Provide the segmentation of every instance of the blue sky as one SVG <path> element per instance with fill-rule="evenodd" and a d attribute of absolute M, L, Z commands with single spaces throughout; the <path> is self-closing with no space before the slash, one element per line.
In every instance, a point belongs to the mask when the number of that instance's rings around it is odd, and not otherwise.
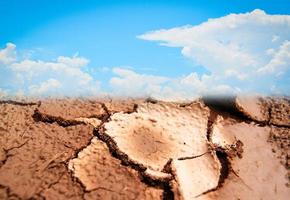
<path fill-rule="evenodd" d="M 216 76 L 219 81 L 204 81 L 205 76 L 217 73 L 212 69 L 212 65 L 216 63 L 216 67 L 228 72 L 230 67 L 220 60 L 212 63 L 204 62 L 208 59 L 198 56 L 200 52 L 192 51 L 189 56 L 181 50 L 187 49 L 192 36 L 188 36 L 186 43 L 170 36 L 150 35 L 149 31 L 168 30 L 185 26 L 198 26 L 210 19 L 219 19 L 234 13 L 239 14 L 250 13 L 257 9 L 261 10 L 268 16 L 282 15 L 287 17 L 290 13 L 290 1 L 255 1 L 251 0 L 235 1 L 222 0 L 170 1 L 98 1 L 64 0 L 60 1 L 46 0 L 41 1 L 33 0 L 22 1 L 18 0 L 1 0 L 0 5 L 0 49 L 5 49 L 8 42 L 15 45 L 14 50 L 17 54 L 14 63 L 18 64 L 25 60 L 46 63 L 58 63 L 58 57 L 83 58 L 90 61 L 80 66 L 79 72 L 90 76 L 90 86 L 98 88 L 94 90 L 95 94 L 111 92 L 132 96 L 140 94 L 150 95 L 155 93 L 169 96 L 181 90 L 186 86 L 178 84 L 184 79 L 190 82 L 186 85 L 200 81 L 194 85 L 207 84 L 205 90 L 212 84 L 219 84 L 223 89 L 229 86 L 236 91 L 271 93 L 283 93 L 289 94 L 289 63 L 280 68 L 284 70 L 275 80 L 271 80 L 271 85 L 255 85 L 255 77 L 246 81 L 253 82 L 243 89 L 243 82 L 236 78 L 221 78 L 221 73 Z M 60 81 L 61 76 L 49 72 L 32 74 L 29 78 L 24 75 L 27 71 L 12 68 L 8 69 L 11 63 L 3 62 L 2 66 L 0 86 L 2 93 L 15 94 L 13 93 L 29 94 L 33 91 L 42 90 L 36 94 L 46 95 L 63 94 L 68 95 L 79 94 L 81 86 L 69 84 L 76 78 L 68 77 L 65 82 Z M 286 43 L 289 39 L 289 24 L 277 22 L 278 24 L 269 24 L 269 29 L 277 29 L 277 33 L 285 31 L 281 41 L 273 49 L 278 52 L 284 43 L 287 55 L 288 47 Z M 263 31 L 251 33 L 245 26 L 253 26 L 251 30 L 266 29 L 258 23 L 253 25 L 246 23 L 243 27 L 246 41 L 248 35 L 259 35 Z M 186 93 L 192 93 L 199 94 L 205 92 L 189 89 L 181 92 L 180 96 L 187 96 Z M 271 57 L 265 57 L 259 64 L 265 65 L 271 61 Z M 269 78 L 265 76 L 258 80 L 262 83 L 268 82 Z M 55 87 L 51 89 L 44 83 L 51 83 Z M 239 38 L 238 43 L 242 46 L 247 46 Z M 248 53 L 252 53 L 253 48 L 248 47 Z M 235 43 L 237 39 L 233 38 L 230 43 Z M 144 83 L 135 85 L 132 81 Z M 179 29 L 176 35 L 185 30 Z M 208 53 L 209 59 L 214 55 Z M 253 16 L 259 16 L 256 11 Z M 268 45 L 266 50 L 273 47 Z M 198 47 L 189 45 L 193 49 Z M 82 95 L 92 93 L 88 91 Z M 227 74 L 236 74 L 232 71 Z M 272 85 L 274 89 L 268 90 Z M 30 65 L 36 64 L 30 61 Z M 28 70 L 34 70 L 30 66 Z M 21 79 L 21 85 L 17 82 Z M 286 56 L 284 62 L 288 61 Z M 272 53 L 272 58 L 276 57 Z M 259 44 L 263 44 L 263 40 Z"/>

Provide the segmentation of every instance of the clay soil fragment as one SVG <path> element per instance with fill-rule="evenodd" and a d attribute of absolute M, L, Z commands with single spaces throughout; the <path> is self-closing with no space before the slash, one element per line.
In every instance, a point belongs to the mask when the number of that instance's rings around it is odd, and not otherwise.
<path fill-rule="evenodd" d="M 100 102 L 96 100 L 69 99 L 48 99 L 42 101 L 40 107 L 38 108 L 39 112 L 48 115 L 56 117 L 59 117 L 66 120 L 73 120 L 77 118 L 97 118 L 102 116 L 105 112 Z"/>
<path fill-rule="evenodd" d="M 238 110 L 245 114 L 248 117 L 254 120 L 261 122 L 265 122 L 269 121 L 269 109 L 270 105 L 268 100 L 267 102 L 267 99 L 257 96 L 238 96 L 235 100 L 235 104 Z"/>
<path fill-rule="evenodd" d="M 9 191 L 8 198 L 17 197 L 24 199 L 34 198 L 38 199 L 42 195 L 46 196 L 49 188 L 52 194 L 53 186 L 59 182 L 62 182 L 65 177 L 67 178 L 68 171 L 64 163 L 73 157 L 76 151 L 86 146 L 92 136 L 93 130 L 91 126 L 83 125 L 72 126 L 67 128 L 61 127 L 56 124 L 48 124 L 41 122 L 36 123 L 32 117 L 35 107 L 31 106 L 23 106 L 7 104 L 2 104 L 0 107 L 0 113 L 1 117 L 0 124 L 0 146 L 2 154 L 0 170 L 0 186 Z M 70 198 L 74 197 L 79 199 L 82 197 L 76 192 L 72 188 L 68 188 L 62 185 L 62 198 Z M 81 190 L 80 184 L 74 183 Z"/>
<path fill-rule="evenodd" d="M 131 114 L 117 113 L 111 116 L 111 121 L 105 124 L 104 130 L 104 134 L 108 135 L 116 144 L 119 151 L 127 155 L 131 163 L 134 163 L 157 172 L 161 172 L 168 160 L 183 157 L 198 155 L 202 154 L 208 151 L 207 138 L 206 139 L 207 119 L 209 115 L 209 111 L 201 102 L 196 102 L 186 107 L 181 107 L 177 104 L 169 103 L 157 103 L 159 104 L 145 103 L 139 105 L 137 111 Z M 158 173 L 154 173 L 154 177 L 158 176 Z"/>
<path fill-rule="evenodd" d="M 289 188 L 286 187 L 287 181 L 287 171 L 273 152 L 272 151 L 272 144 L 268 142 L 270 134 L 270 127 L 260 127 L 254 124 L 241 123 L 231 119 L 227 119 L 225 120 L 221 120 L 214 125 L 213 132 L 212 134 L 217 138 L 221 133 L 225 139 L 222 143 L 226 145 L 231 145 L 233 141 L 232 137 L 236 140 L 240 140 L 243 144 L 243 153 L 241 158 L 235 157 L 229 157 L 231 165 L 231 171 L 223 186 L 216 191 L 209 193 L 201 198 L 226 199 L 287 199 L 289 195 Z M 224 137 L 225 136 L 229 136 L 231 138 Z"/>
<path fill-rule="evenodd" d="M 230 199 L 288 199 L 290 194 L 289 151 L 289 98 L 237 97 L 227 108 L 228 100 L 222 109 L 211 104 L 211 110 L 200 101 L 184 104 L 160 102 L 156 100 L 114 100 L 48 99 L 38 103 L 25 103 L 13 101 L 0 102 L 0 199 L 125 199 L 170 199 L 173 195 L 175 199 Z M 38 111 L 44 118 L 33 118 Z"/>
<path fill-rule="evenodd" d="M 185 200 L 189 200 L 197 198 L 205 192 L 213 189 L 217 187 L 218 185 L 220 174 L 220 170 L 221 166 L 215 154 L 208 153 L 204 155 L 196 158 L 184 160 L 172 160 L 172 167 L 173 173 L 176 178 L 177 186 L 176 190 L 179 191 L 175 194 L 177 199 L 181 198 Z"/>
<path fill-rule="evenodd" d="M 285 166 L 286 169 L 288 169 L 288 186 L 290 186 L 290 132 L 289 128 L 287 128 L 272 126 L 271 129 L 270 136 L 268 141 L 273 144 L 272 152 L 274 152 L 276 156 L 280 161 L 281 164 Z"/>
<path fill-rule="evenodd" d="M 270 122 L 271 124 L 290 127 L 290 97 L 285 97 L 283 98 L 271 98 L 271 117 Z"/>
<path fill-rule="evenodd" d="M 117 159 L 112 157 L 107 146 L 96 138 L 92 139 L 92 140 L 90 145 L 78 154 L 78 157 L 70 161 L 69 167 L 73 172 L 75 177 L 79 179 L 85 187 L 86 191 L 93 193 L 85 195 L 88 197 L 94 194 L 95 197 L 104 198 L 102 195 L 106 194 L 106 199 L 161 199 L 163 190 L 157 189 L 148 186 L 141 182 L 137 172 L 131 168 L 127 167 L 121 165 L 121 161 Z"/>
<path fill-rule="evenodd" d="M 248 96 L 238 96 L 235 100 L 235 104 L 237 109 L 245 115 L 250 118 L 258 122 L 260 122 L 281 126 L 285 126 L 290 127 L 290 101 L 289 97 L 270 97 Z"/>
<path fill-rule="evenodd" d="M 112 114 L 120 112 L 125 113 L 131 113 L 135 111 L 137 105 L 143 102 L 145 100 L 139 99 L 111 99 L 109 100 L 105 100 L 104 103 L 108 111 Z"/>

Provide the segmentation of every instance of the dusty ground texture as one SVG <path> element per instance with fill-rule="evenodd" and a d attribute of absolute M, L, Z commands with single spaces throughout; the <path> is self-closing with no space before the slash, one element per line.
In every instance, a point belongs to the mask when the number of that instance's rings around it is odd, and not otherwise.
<path fill-rule="evenodd" d="M 274 97 L 242 97 L 224 99 L 203 98 L 189 103 L 175 103 L 161 102 L 151 99 L 144 100 L 72 99 L 48 99 L 32 102 L 10 101 L 0 100 L 0 199 L 186 199 L 288 199 L 290 192 L 290 148 L 290 98 Z"/>

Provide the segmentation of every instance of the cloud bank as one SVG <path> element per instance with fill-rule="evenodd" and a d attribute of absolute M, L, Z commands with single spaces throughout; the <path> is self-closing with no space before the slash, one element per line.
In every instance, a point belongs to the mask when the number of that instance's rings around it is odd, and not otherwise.
<path fill-rule="evenodd" d="M 4 92 L 12 94 L 20 94 L 34 96 L 73 96 L 98 95 L 100 91 L 99 82 L 93 79 L 91 75 L 84 70 L 87 66 L 89 62 L 86 58 L 74 56 L 75 57 L 69 57 L 59 56 L 55 61 L 47 62 L 39 60 L 23 59 L 25 60 L 17 60 L 16 45 L 8 43 L 4 49 L 0 50 L 0 60 L 1 86 L 6 86 L 7 90 L 1 89 L 3 94 Z"/>
<path fill-rule="evenodd" d="M 220 18 L 210 19 L 208 21 L 196 26 L 186 26 L 152 31 L 139 36 L 140 39 L 152 41 L 158 41 L 162 45 L 170 47 L 181 47 L 181 54 L 198 64 L 204 67 L 212 73 L 205 82 L 203 78 L 199 78 L 203 87 L 208 88 L 208 79 L 211 79 L 211 88 L 221 84 L 231 88 L 237 92 L 289 93 L 290 88 L 289 84 L 290 52 L 290 15 L 268 15 L 263 11 L 258 9 L 251 12 L 242 14 L 231 14 Z"/>
<path fill-rule="evenodd" d="M 137 73 L 134 68 L 114 67 L 106 68 L 100 73 L 111 73 L 110 81 L 102 83 L 109 85 L 110 90 L 105 91 L 101 88 L 101 82 L 93 78 L 89 71 L 89 60 L 83 57 L 75 56 L 71 57 L 61 56 L 52 61 L 46 61 L 29 59 L 20 59 L 17 55 L 15 44 L 8 43 L 4 49 L 0 49 L 0 97 L 10 94 L 20 94 L 36 96 L 86 96 L 107 94 L 111 96 L 126 96 L 135 97 L 152 96 L 156 98 L 170 100 L 178 100 L 191 99 L 203 95 L 211 94 L 226 95 L 242 93 L 284 94 L 289 95 L 290 87 L 290 15 L 270 15 L 261 10 L 255 10 L 249 13 L 237 14 L 230 14 L 226 16 L 209 20 L 199 25 L 178 27 L 153 31 L 142 34 L 138 38 L 144 40 L 157 42 L 171 48 L 181 48 L 181 54 L 192 61 L 196 65 L 202 66 L 211 73 L 203 74 L 193 71 L 182 76 L 172 78 L 156 75 Z"/>

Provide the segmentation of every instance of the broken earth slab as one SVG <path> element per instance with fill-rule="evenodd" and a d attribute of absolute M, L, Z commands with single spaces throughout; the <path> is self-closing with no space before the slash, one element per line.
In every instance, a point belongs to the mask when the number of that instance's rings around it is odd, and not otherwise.
<path fill-rule="evenodd" d="M 228 157 L 231 165 L 231 169 L 228 177 L 225 181 L 222 187 L 215 191 L 205 194 L 200 198 L 225 199 L 287 199 L 289 195 L 289 189 L 286 185 L 287 181 L 285 177 L 287 171 L 281 164 L 272 151 L 272 145 L 268 141 L 270 133 L 270 127 L 260 127 L 254 124 L 255 123 L 248 124 L 244 122 L 240 123 L 232 119 L 221 120 L 220 118 L 219 122 L 214 124 L 213 131 L 213 138 L 218 137 L 218 135 L 225 135 L 220 138 L 225 138 L 223 142 L 219 141 L 218 144 L 231 145 L 234 140 L 223 137 L 227 136 L 233 137 L 237 140 L 240 140 L 243 144 L 243 156 L 239 158 L 235 157 Z"/>
<path fill-rule="evenodd" d="M 149 168 L 148 168 L 142 173 L 145 177 L 149 177 L 152 181 L 161 181 L 165 182 L 169 181 L 173 178 L 171 174 L 164 172 L 156 171 Z"/>
<path fill-rule="evenodd" d="M 235 135 L 223 131 L 223 127 L 225 124 L 224 120 L 222 116 L 218 115 L 216 118 L 215 122 L 213 123 L 210 135 L 210 139 L 211 143 L 217 147 L 221 147 L 225 149 L 226 148 L 231 145 L 235 143 L 237 140 L 235 137 Z M 231 124 L 231 121 L 228 123 Z"/>
<path fill-rule="evenodd" d="M 235 105 L 238 110 L 248 117 L 254 120 L 261 122 L 265 122 L 269 121 L 270 116 L 269 115 L 269 109 L 270 105 L 269 101 L 265 98 L 264 98 L 257 96 L 237 96 L 235 100 Z"/>
<path fill-rule="evenodd" d="M 6 187 L 14 195 L 22 199 L 34 199 L 42 192 L 49 190 L 56 195 L 52 190 L 58 190 L 55 185 L 66 177 L 64 175 L 68 170 L 64 163 L 73 157 L 76 151 L 86 146 L 92 136 L 93 128 L 83 124 L 64 128 L 56 124 L 38 123 L 33 120 L 32 116 L 34 112 L 34 108 L 30 106 L 25 106 L 6 104 L 0 105 L 0 114 L 2 117 L 0 121 L 0 145 L 4 150 L 5 158 L 0 169 L 0 185 Z M 81 196 L 68 187 L 64 192 L 64 185 L 58 188 L 61 190 L 62 198 L 74 199 L 71 196 L 77 196 L 80 200 Z M 80 189 L 82 187 L 74 185 Z"/>
<path fill-rule="evenodd" d="M 178 199 L 189 200 L 197 198 L 204 193 L 211 190 L 215 189 L 218 185 L 220 176 L 221 166 L 216 155 L 213 153 L 206 153 L 205 155 L 195 158 L 184 160 L 173 160 L 171 165 L 173 174 L 175 178 L 176 183 L 175 185 L 173 180 L 172 184 L 175 188 L 175 198 Z"/>
<path fill-rule="evenodd" d="M 275 97 L 277 98 L 270 98 L 271 100 L 271 116 L 270 123 L 274 125 L 277 125 L 290 127 L 290 97 L 286 98 L 285 96 L 284 98 L 280 97 L 281 98 Z"/>
<path fill-rule="evenodd" d="M 39 112 L 50 116 L 59 117 L 66 120 L 73 120 L 76 118 L 99 118 L 105 114 L 105 110 L 103 108 L 101 103 L 97 100 L 77 99 L 72 99 L 68 98 L 66 99 L 46 99 L 42 101 L 40 106 L 38 109 Z"/>
<path fill-rule="evenodd" d="M 270 136 L 268 142 L 272 143 L 273 144 L 273 148 L 272 151 L 280 161 L 282 165 L 284 165 L 287 170 L 288 168 L 288 186 L 290 186 L 290 172 L 289 168 L 290 164 L 290 132 L 289 128 L 281 127 L 271 126 L 271 131 Z"/>
<path fill-rule="evenodd" d="M 140 104 L 136 112 L 129 114 L 121 113 L 117 113 L 111 116 L 111 121 L 105 124 L 104 129 L 99 133 L 101 138 L 105 135 L 111 138 L 120 152 L 128 157 L 128 161 L 144 168 L 149 168 L 148 172 L 161 172 L 169 159 L 176 159 L 182 157 L 201 155 L 208 151 L 208 147 L 206 134 L 207 130 L 207 123 L 209 114 L 209 110 L 203 103 L 199 102 L 192 103 L 190 106 L 180 107 L 178 104 L 161 102 L 157 104 L 147 103 Z M 156 178 L 159 173 L 152 173 L 152 176 Z M 159 177 L 162 179 L 163 175 Z"/>
<path fill-rule="evenodd" d="M 242 158 L 243 151 L 243 147 L 244 145 L 241 140 L 237 139 L 235 135 L 234 135 L 229 132 L 223 131 L 223 126 L 232 125 L 230 124 L 235 123 L 234 120 L 232 120 L 228 119 L 226 122 L 222 116 L 218 115 L 215 121 L 212 126 L 209 140 L 211 145 L 214 150 L 219 151 L 223 153 L 226 153 L 226 155 L 232 158 L 237 157 Z"/>
<path fill-rule="evenodd" d="M 266 123 L 270 122 L 269 123 L 274 125 L 283 126 L 290 126 L 290 99 L 286 97 L 271 97 L 249 96 L 238 96 L 235 100 L 235 104 L 237 109 L 245 115 L 250 118 L 256 121 Z"/>
<path fill-rule="evenodd" d="M 109 113 L 112 114 L 120 112 L 127 113 L 131 113 L 136 111 L 137 105 L 144 102 L 144 99 L 129 99 L 131 98 L 125 99 L 118 99 L 112 98 L 112 99 L 104 101 L 104 105 L 105 105 Z"/>
<path fill-rule="evenodd" d="M 93 138 L 90 145 L 88 146 L 79 153 L 77 158 L 70 160 L 68 167 L 73 172 L 74 176 L 80 180 L 84 186 L 87 192 L 86 197 L 88 198 L 93 195 L 95 199 L 98 195 L 100 198 L 104 198 L 103 193 L 106 193 L 106 199 L 161 199 L 162 194 L 163 190 L 151 187 L 141 182 L 138 176 L 138 172 L 130 168 L 121 165 L 121 161 L 111 156 L 111 155 L 107 146 L 96 138 Z M 91 191 L 92 195 L 89 194 Z"/>

